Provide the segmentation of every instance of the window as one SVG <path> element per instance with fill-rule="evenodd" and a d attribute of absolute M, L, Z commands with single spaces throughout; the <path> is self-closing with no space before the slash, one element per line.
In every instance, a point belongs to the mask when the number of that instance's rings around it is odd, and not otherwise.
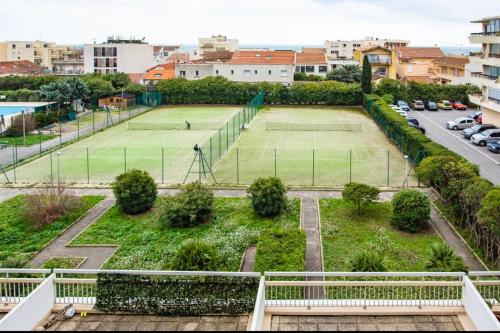
<path fill-rule="evenodd" d="M 332 54 L 338 55 L 339 53 L 339 51 L 337 50 L 332 50 L 331 53 Z"/>
<path fill-rule="evenodd" d="M 270 69 L 268 72 L 269 75 L 272 75 L 272 71 Z"/>
<path fill-rule="evenodd" d="M 197 69 L 195 72 L 195 76 L 198 77 L 199 76 L 199 72 Z"/>
<path fill-rule="evenodd" d="M 110 98 L 110 102 L 113 103 L 114 99 L 112 98 Z"/>
<path fill-rule="evenodd" d="M 31 48 L 31 45 L 30 44 L 26 44 L 26 48 Z"/>
<path fill-rule="evenodd" d="M 231 72 L 231 75 L 234 75 L 234 70 L 231 70 L 230 74 Z"/>
<path fill-rule="evenodd" d="M 186 71 L 185 70 L 181 70 L 180 72 L 180 76 L 183 77 L 187 76 L 186 75 Z"/>
<path fill-rule="evenodd" d="M 219 70 L 216 70 L 216 75 L 219 75 Z"/>
<path fill-rule="evenodd" d="M 159 78 L 161 77 L 161 74 L 154 74 L 154 77 Z"/>
<path fill-rule="evenodd" d="M 258 75 L 258 71 L 256 70 L 254 71 L 255 75 Z"/>
<path fill-rule="evenodd" d="M 249 70 L 244 70 L 244 76 L 246 77 L 250 77 L 250 75 L 251 71 Z"/>
<path fill-rule="evenodd" d="M 413 64 L 408 64 L 408 73 L 413 73 Z"/>
<path fill-rule="evenodd" d="M 315 66 L 306 66 L 306 72 L 309 73 L 314 73 L 315 71 Z"/>
<path fill-rule="evenodd" d="M 279 76 L 284 77 L 288 77 L 288 70 L 281 70 L 281 75 Z"/>
<path fill-rule="evenodd" d="M 319 72 L 322 73 L 326 73 L 328 70 L 328 66 L 319 66 Z"/>
<path fill-rule="evenodd" d="M 300 66 L 296 66 L 296 70 L 295 70 L 297 73 L 301 71 L 301 67 Z"/>
<path fill-rule="evenodd" d="M 12 44 L 12 49 L 16 49 L 16 44 Z"/>

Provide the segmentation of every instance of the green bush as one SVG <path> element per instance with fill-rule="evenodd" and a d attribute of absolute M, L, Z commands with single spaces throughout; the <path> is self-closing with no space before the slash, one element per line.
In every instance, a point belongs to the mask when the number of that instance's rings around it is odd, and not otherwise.
<path fill-rule="evenodd" d="M 257 250 L 254 271 L 259 272 L 273 271 L 288 272 L 299 272 L 304 271 L 306 243 L 306 236 L 304 231 L 299 229 L 276 229 L 262 232 L 257 245 Z"/>
<path fill-rule="evenodd" d="M 362 67 L 361 80 L 361 85 L 363 93 L 368 94 L 372 93 L 372 68 L 371 64 L 367 55 L 365 55 L 364 58 Z"/>
<path fill-rule="evenodd" d="M 384 258 L 376 252 L 364 250 L 352 258 L 349 263 L 351 272 L 384 272 L 387 270 L 384 264 Z"/>
<path fill-rule="evenodd" d="M 256 214 L 261 217 L 275 217 L 280 215 L 286 210 L 288 203 L 286 192 L 286 189 L 282 181 L 279 178 L 272 177 L 268 178 L 257 178 L 250 187 L 248 191 L 252 204 L 252 206 Z"/>
<path fill-rule="evenodd" d="M 382 99 L 388 104 L 393 104 L 395 100 L 393 95 L 389 94 L 386 94 L 382 96 Z"/>
<path fill-rule="evenodd" d="M 7 258 L 3 260 L 0 260 L 0 268 L 7 269 L 17 269 L 24 268 L 27 266 L 28 260 L 25 255 L 18 255 L 16 256 Z"/>
<path fill-rule="evenodd" d="M 369 204 L 377 200 L 380 192 L 377 188 L 368 185 L 352 182 L 345 186 L 345 188 L 342 193 L 344 200 L 350 203 L 355 205 L 357 210 L 357 215 L 360 216 L 361 212 L 361 207 L 364 205 Z"/>
<path fill-rule="evenodd" d="M 152 177 L 147 172 L 134 169 L 119 175 L 116 179 L 113 185 L 113 191 L 117 201 L 117 205 L 121 211 L 127 214 L 141 214 L 151 209 L 157 197 L 157 186 Z"/>
<path fill-rule="evenodd" d="M 162 200 L 160 211 L 160 223 L 169 225 L 173 227 L 193 227 L 208 222 L 211 218 L 213 214 L 213 209 L 214 195 L 207 187 L 198 182 L 189 184 L 182 188 L 180 193 L 172 197 L 167 197 Z"/>
<path fill-rule="evenodd" d="M 428 195 L 416 190 L 403 190 L 395 195 L 393 199 L 392 198 L 393 211 L 391 219 L 391 224 L 400 230 L 412 233 L 417 232 L 426 228 L 430 217 L 430 201 Z"/>
<path fill-rule="evenodd" d="M 179 271 L 216 271 L 219 259 L 217 252 L 213 246 L 199 240 L 187 239 L 176 252 L 171 261 L 169 267 L 170 270 Z"/>
<path fill-rule="evenodd" d="M 467 272 L 467 269 L 464 263 L 462 258 L 457 256 L 451 248 L 447 245 L 443 243 L 434 243 L 429 250 L 428 258 L 426 264 L 426 269 L 433 272 Z"/>
<path fill-rule="evenodd" d="M 301 72 L 298 72 L 294 73 L 294 81 L 307 81 L 308 79 L 308 78 L 307 74 Z"/>
<path fill-rule="evenodd" d="M 57 112 L 38 112 L 34 114 L 35 123 L 37 128 L 42 128 L 57 122 L 58 121 L 58 117 Z"/>
<path fill-rule="evenodd" d="M 500 188 L 497 187 L 487 193 L 481 205 L 478 215 L 479 223 L 487 228 L 490 233 L 496 237 L 500 237 Z"/>

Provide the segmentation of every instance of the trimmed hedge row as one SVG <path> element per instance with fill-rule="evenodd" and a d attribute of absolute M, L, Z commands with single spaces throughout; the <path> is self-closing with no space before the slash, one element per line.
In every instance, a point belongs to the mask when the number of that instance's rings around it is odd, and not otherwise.
<path fill-rule="evenodd" d="M 362 93 L 359 84 L 348 84 L 334 81 L 322 82 L 297 82 L 288 87 L 278 83 L 257 83 L 259 84 L 233 82 L 221 77 L 210 77 L 200 80 L 171 79 L 159 82 L 155 87 L 162 93 L 165 103 L 170 104 L 245 104 L 261 91 L 265 92 L 267 104 L 328 105 L 360 105 L 362 101 Z"/>

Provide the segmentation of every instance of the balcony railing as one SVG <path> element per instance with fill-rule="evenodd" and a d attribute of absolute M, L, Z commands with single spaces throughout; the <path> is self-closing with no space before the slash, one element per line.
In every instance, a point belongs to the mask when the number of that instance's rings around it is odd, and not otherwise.
<path fill-rule="evenodd" d="M 368 61 L 372 64 L 377 65 L 390 65 L 392 64 L 392 60 L 388 59 L 371 59 Z"/>
<path fill-rule="evenodd" d="M 471 36 L 496 36 L 500 35 L 500 32 L 481 32 L 477 33 L 471 33 Z"/>
<path fill-rule="evenodd" d="M 489 97 L 488 100 L 494 103 L 499 104 L 500 104 L 500 99 L 492 98 L 494 97 Z"/>
<path fill-rule="evenodd" d="M 472 71 L 471 76 L 481 78 L 491 80 L 495 80 L 499 78 L 496 76 L 492 76 L 484 73 L 478 72 L 473 72 Z"/>
<path fill-rule="evenodd" d="M 488 56 L 488 57 L 493 58 L 500 58 L 500 54 L 498 54 L 490 53 Z"/>

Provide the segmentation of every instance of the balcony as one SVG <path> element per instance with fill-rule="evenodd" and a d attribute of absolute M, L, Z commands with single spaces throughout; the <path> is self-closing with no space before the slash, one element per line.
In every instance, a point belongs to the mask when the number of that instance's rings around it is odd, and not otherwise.
<path fill-rule="evenodd" d="M 392 60 L 390 59 L 371 59 L 369 60 L 370 64 L 375 65 L 385 65 L 389 66 L 392 65 Z"/>
<path fill-rule="evenodd" d="M 500 41 L 500 33 L 498 32 L 481 32 L 479 33 L 472 33 L 469 37 L 469 41 L 473 44 L 482 44 L 495 43 L 499 43 Z"/>
<path fill-rule="evenodd" d="M 500 54 L 496 54 L 490 53 L 488 56 L 488 57 L 493 58 L 500 58 Z"/>
<path fill-rule="evenodd" d="M 494 81 L 498 79 L 498 77 L 493 76 L 479 72 L 474 72 L 470 74 L 474 77 L 481 78 Z"/>

